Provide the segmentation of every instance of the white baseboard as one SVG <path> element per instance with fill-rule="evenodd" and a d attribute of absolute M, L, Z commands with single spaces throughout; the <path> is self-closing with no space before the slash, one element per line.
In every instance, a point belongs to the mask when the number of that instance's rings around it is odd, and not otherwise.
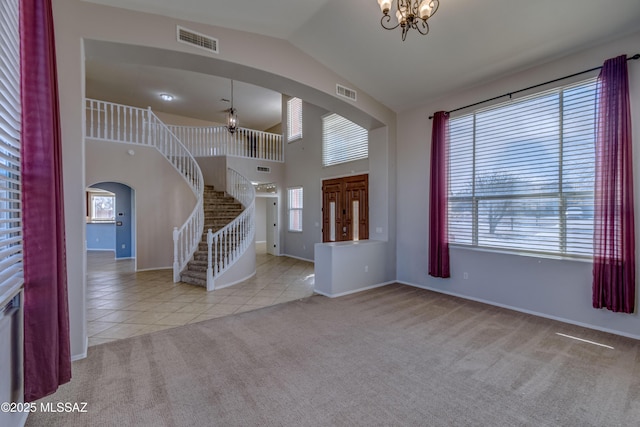
<path fill-rule="evenodd" d="M 256 273 L 254 270 L 254 272 L 247 276 L 243 278 L 227 284 L 225 284 L 221 286 L 217 286 L 212 290 L 214 291 L 219 289 L 223 289 L 234 285 L 240 283 L 253 277 L 257 274 Z"/>
<path fill-rule="evenodd" d="M 411 283 L 398 280 L 395 282 L 405 285 L 427 290 L 460 298 L 499 307 L 540 317 L 590 329 L 608 333 L 638 340 L 640 340 L 640 335 L 632 334 L 627 333 L 582 322 L 572 320 L 531 310 L 524 309 L 479 298 L 471 297 L 426 286 Z"/>
<path fill-rule="evenodd" d="M 71 356 L 71 360 L 72 362 L 83 359 L 87 357 L 88 349 L 88 337 L 86 337 L 85 340 L 84 350 L 83 353 Z"/>
<path fill-rule="evenodd" d="M 314 293 L 315 293 L 331 298 L 335 298 L 344 296 L 364 291 L 381 287 L 396 283 L 398 281 L 390 281 L 386 282 L 377 284 L 369 286 L 335 294 L 331 294 L 314 289 Z"/>
<path fill-rule="evenodd" d="M 165 270 L 171 270 L 174 268 L 172 267 L 158 267 L 156 268 L 138 269 L 137 268 L 136 272 L 148 271 Z"/>
<path fill-rule="evenodd" d="M 312 260 L 296 256 L 287 254 L 282 254 L 279 256 L 283 256 L 299 260 L 309 262 L 314 263 L 314 260 Z"/>

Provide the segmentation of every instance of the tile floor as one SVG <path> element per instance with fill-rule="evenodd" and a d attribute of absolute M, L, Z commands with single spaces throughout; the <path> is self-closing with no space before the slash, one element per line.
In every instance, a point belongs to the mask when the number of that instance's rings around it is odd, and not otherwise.
<path fill-rule="evenodd" d="M 134 260 L 115 260 L 112 251 L 87 251 L 87 307 L 89 346 L 107 342 L 246 311 L 306 297 L 313 295 L 314 273 L 314 263 L 283 257 L 276 257 L 258 250 L 256 276 L 230 287 L 208 292 L 203 288 L 182 283 L 173 283 L 171 270 L 134 272 Z"/>

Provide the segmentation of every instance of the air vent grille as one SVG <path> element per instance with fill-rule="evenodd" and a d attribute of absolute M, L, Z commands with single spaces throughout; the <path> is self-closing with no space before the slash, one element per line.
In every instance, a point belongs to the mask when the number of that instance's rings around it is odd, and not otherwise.
<path fill-rule="evenodd" d="M 219 53 L 219 43 L 217 39 L 211 37 L 185 28 L 177 25 L 177 41 L 182 43 L 191 45 L 208 51 L 214 53 Z"/>
<path fill-rule="evenodd" d="M 257 171 L 260 172 L 266 173 L 270 173 L 270 167 L 261 166 L 257 166 Z"/>
<path fill-rule="evenodd" d="M 354 101 L 357 101 L 357 93 L 354 89 L 350 89 L 337 83 L 336 88 L 336 94 L 343 97 L 350 99 Z"/>

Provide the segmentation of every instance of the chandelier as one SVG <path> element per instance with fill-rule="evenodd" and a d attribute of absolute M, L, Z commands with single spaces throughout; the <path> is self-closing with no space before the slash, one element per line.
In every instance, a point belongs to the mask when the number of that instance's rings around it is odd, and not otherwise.
<path fill-rule="evenodd" d="M 237 112 L 233 105 L 233 80 L 231 80 L 231 106 L 227 112 L 227 128 L 230 133 L 234 134 L 237 129 L 238 125 L 238 121 Z"/>
<path fill-rule="evenodd" d="M 405 40 L 409 29 L 416 29 L 420 34 L 425 35 L 429 32 L 428 19 L 435 14 L 439 6 L 439 0 L 378 0 L 383 15 L 381 19 L 381 23 L 382 27 L 388 30 L 392 30 L 398 27 L 402 28 L 402 40 Z M 398 22 L 393 26 L 392 17 L 389 13 L 394 2 L 396 9 L 395 15 Z"/>

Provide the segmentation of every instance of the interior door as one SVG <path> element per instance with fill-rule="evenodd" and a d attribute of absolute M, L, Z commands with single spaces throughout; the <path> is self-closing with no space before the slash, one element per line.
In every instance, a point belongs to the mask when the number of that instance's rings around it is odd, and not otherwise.
<path fill-rule="evenodd" d="M 323 242 L 349 241 L 354 240 L 368 239 L 368 175 L 354 176 L 327 180 L 323 181 L 323 229 Z"/>
<path fill-rule="evenodd" d="M 266 252 L 272 255 L 279 255 L 279 247 L 278 243 L 279 239 L 278 224 L 278 206 L 276 197 L 271 197 L 267 199 L 266 206 Z"/>

